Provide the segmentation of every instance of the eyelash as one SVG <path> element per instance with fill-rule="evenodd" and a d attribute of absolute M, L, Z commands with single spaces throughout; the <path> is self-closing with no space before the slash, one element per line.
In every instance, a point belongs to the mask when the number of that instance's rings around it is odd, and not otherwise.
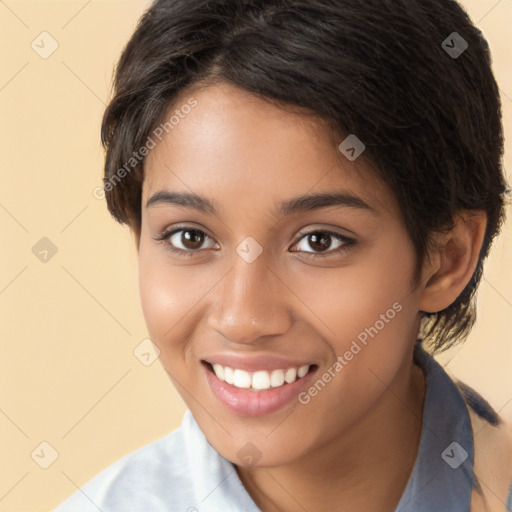
<path fill-rule="evenodd" d="M 305 233 L 301 233 L 294 245 L 296 245 L 304 238 L 312 234 L 321 234 L 328 235 L 344 243 L 339 248 L 321 253 L 302 251 L 291 251 L 294 252 L 302 252 L 308 255 L 306 256 L 311 259 L 324 258 L 339 255 L 344 253 L 351 249 L 352 246 L 355 245 L 356 241 L 338 233 L 329 230 L 317 229 Z M 192 257 L 201 250 L 184 250 L 176 248 L 169 242 L 169 238 L 173 235 L 182 231 L 188 231 L 201 234 L 211 239 L 209 235 L 203 231 L 195 228 L 185 227 L 182 227 L 167 231 L 154 238 L 157 242 L 166 242 L 166 250 L 181 256 Z"/>

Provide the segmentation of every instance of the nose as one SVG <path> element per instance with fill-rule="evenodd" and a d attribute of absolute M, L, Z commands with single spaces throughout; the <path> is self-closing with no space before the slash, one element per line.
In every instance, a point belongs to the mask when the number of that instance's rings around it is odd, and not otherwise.
<path fill-rule="evenodd" d="M 276 273 L 269 268 L 265 259 L 261 256 L 250 264 L 235 255 L 233 267 L 216 288 L 216 293 L 208 321 L 209 327 L 220 333 L 226 340 L 239 344 L 252 344 L 265 337 L 275 337 L 289 331 L 292 322 L 292 318 L 287 299 L 289 292 Z"/>

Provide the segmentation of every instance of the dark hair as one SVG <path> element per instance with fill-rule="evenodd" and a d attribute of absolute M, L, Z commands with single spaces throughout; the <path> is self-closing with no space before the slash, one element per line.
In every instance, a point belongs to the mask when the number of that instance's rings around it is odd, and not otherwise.
<path fill-rule="evenodd" d="M 239 0 L 156 0 L 141 18 L 117 65 L 114 82 L 114 95 L 104 114 L 101 134 L 106 153 L 104 182 L 108 209 L 117 220 L 140 232 L 143 159 L 133 160 L 133 154 L 144 145 L 174 101 L 192 85 L 227 82 L 286 108 L 298 108 L 323 118 L 338 136 L 354 134 L 367 146 L 363 156 L 395 194 L 417 254 L 416 280 L 435 232 L 452 227 L 456 213 L 466 209 L 485 210 L 488 223 L 476 270 L 467 286 L 453 304 L 434 315 L 423 313 L 431 319 L 423 338 L 435 350 L 444 349 L 466 338 L 476 318 L 474 295 L 482 274 L 483 261 L 504 219 L 505 179 L 502 172 L 503 136 L 499 90 L 493 76 L 488 44 L 460 5 L 454 0 Z M 463 39 L 469 47 L 459 56 L 447 51 Z"/>

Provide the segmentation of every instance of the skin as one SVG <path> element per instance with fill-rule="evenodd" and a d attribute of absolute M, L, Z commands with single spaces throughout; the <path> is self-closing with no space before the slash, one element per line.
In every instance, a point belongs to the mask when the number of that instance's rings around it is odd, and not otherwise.
<path fill-rule="evenodd" d="M 412 351 L 419 327 L 419 311 L 439 311 L 454 301 L 469 280 L 476 265 L 485 227 L 485 214 L 462 212 L 453 232 L 437 236 L 439 248 L 425 262 L 419 285 L 412 286 L 416 255 L 390 188 L 374 176 L 363 156 L 351 163 L 336 148 L 340 142 L 320 119 L 285 111 L 229 84 L 216 84 L 193 92 L 198 105 L 153 148 L 145 162 L 141 229 L 135 233 L 138 248 L 141 301 L 150 336 L 161 352 L 160 360 L 212 446 L 235 466 L 246 489 L 262 511 L 337 510 L 393 511 L 400 498 L 415 461 L 420 437 L 425 386 L 422 370 L 413 364 Z M 328 371 L 364 329 L 374 325 L 397 301 L 403 308 L 306 406 L 296 400 L 274 413 L 259 417 L 245 417 L 228 410 L 210 391 L 200 359 L 208 352 L 299 357 L 317 365 L 317 377 Z M 301 194 L 347 192 L 362 199 L 375 210 L 338 206 L 279 217 L 272 212 L 278 203 Z M 189 208 L 161 202 L 146 207 L 147 200 L 159 191 L 192 192 L 208 198 L 218 207 L 217 215 Z M 205 235 L 193 243 L 183 238 L 184 231 L 172 237 L 176 247 L 194 254 L 190 257 L 168 251 L 171 241 L 154 240 L 174 227 L 204 231 Z M 348 246 L 334 237 L 328 237 L 325 250 L 310 242 L 306 234 L 327 229 L 351 238 L 356 242 Z M 250 235 L 264 250 L 252 263 L 245 262 L 235 250 Z M 244 466 L 236 453 L 250 441 L 262 456 L 254 466 Z M 189 99 L 190 91 L 173 104 L 175 108 Z M 327 255 L 313 259 L 314 253 Z"/>

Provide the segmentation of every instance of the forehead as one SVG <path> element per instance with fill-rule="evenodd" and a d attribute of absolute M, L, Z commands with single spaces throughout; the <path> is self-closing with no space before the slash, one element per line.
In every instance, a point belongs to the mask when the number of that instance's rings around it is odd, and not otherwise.
<path fill-rule="evenodd" d="M 360 157 L 351 163 L 338 149 L 338 144 L 344 139 L 335 135 L 324 120 L 317 117 L 283 109 L 230 84 L 216 84 L 204 88 L 188 91 L 174 101 L 164 119 L 174 119 L 173 126 L 161 135 L 161 139 L 146 158 L 143 191 L 143 208 L 150 196 L 162 190 L 177 190 L 218 197 L 221 207 L 226 201 L 233 203 L 237 201 L 274 204 L 278 199 L 311 193 L 338 191 L 359 196 L 376 209 L 396 213 L 397 208 L 392 194 L 388 187 L 369 170 L 367 161 Z M 182 108 L 190 103 L 194 108 Z"/>

